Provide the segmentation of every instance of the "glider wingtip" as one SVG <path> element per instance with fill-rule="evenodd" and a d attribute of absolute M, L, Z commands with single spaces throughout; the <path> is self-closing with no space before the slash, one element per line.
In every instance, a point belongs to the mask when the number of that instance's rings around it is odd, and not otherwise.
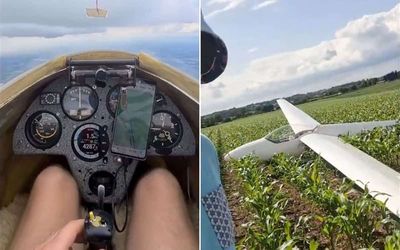
<path fill-rule="evenodd" d="M 290 103 L 288 101 L 282 98 L 279 98 L 277 101 L 278 105 L 279 105 L 286 103 Z"/>
<path fill-rule="evenodd" d="M 228 153 L 223 156 L 223 161 L 226 162 L 232 159 L 233 157 Z"/>

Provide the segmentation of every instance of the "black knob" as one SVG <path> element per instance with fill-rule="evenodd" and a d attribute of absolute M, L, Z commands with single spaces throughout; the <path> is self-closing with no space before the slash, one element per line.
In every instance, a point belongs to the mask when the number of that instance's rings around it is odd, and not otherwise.
<path fill-rule="evenodd" d="M 97 70 L 95 74 L 95 83 L 97 87 L 105 88 L 104 87 L 106 86 L 106 82 L 108 77 L 108 74 L 106 70 L 102 68 L 101 68 Z"/>

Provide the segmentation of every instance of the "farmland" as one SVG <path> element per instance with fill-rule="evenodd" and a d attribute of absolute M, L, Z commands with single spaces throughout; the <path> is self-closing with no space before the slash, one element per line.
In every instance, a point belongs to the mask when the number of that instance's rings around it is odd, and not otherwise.
<path fill-rule="evenodd" d="M 263 249 L 292 248 L 296 246 L 302 249 L 357 249 L 361 248 L 400 249 L 400 223 L 386 211 L 383 203 L 377 201 L 361 190 L 355 190 L 352 182 L 345 178 L 317 155 L 310 151 L 305 151 L 302 155 L 297 157 L 281 154 L 274 156 L 270 162 L 263 162 L 253 157 L 249 156 L 237 161 L 231 161 L 222 164 L 222 178 L 235 223 L 237 245 L 238 249 Z M 299 105 L 299 107 L 321 123 L 332 123 L 400 119 L 400 80 L 394 82 L 380 84 L 332 98 L 325 99 Z M 275 111 L 245 118 L 207 128 L 202 131 L 214 142 L 220 156 L 241 145 L 264 136 L 269 132 L 287 123 L 281 111 Z M 400 172 L 400 125 L 390 128 L 379 128 L 351 137 L 344 136 L 343 139 L 396 170 Z"/>

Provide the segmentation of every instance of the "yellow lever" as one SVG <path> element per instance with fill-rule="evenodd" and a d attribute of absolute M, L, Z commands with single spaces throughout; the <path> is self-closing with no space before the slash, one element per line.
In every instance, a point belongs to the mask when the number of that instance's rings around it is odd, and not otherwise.
<path fill-rule="evenodd" d="M 101 227 L 99 226 L 105 227 L 106 225 L 106 224 L 102 219 L 100 216 L 95 216 L 92 210 L 91 212 L 90 210 L 89 215 L 89 220 L 91 224 L 95 227 Z"/>
<path fill-rule="evenodd" d="M 93 211 L 90 211 L 89 214 L 89 219 L 90 221 L 94 221 L 95 219 L 95 217 Z"/>

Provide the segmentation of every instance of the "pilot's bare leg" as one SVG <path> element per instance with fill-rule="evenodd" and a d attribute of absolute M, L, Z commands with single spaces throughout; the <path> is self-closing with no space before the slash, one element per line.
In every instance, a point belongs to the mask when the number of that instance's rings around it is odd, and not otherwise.
<path fill-rule="evenodd" d="M 194 249 L 198 249 L 198 239 L 188 213 L 183 194 L 179 185 L 176 179 L 167 169 L 161 168 L 155 168 L 140 179 L 133 193 L 133 209 L 129 225 L 127 241 L 127 249 L 141 250 L 144 249 L 183 249 L 187 250 Z"/>
<path fill-rule="evenodd" d="M 18 249 L 32 249 L 36 246 L 45 241 L 50 235 L 66 225 L 69 221 L 80 218 L 80 200 L 78 188 L 76 182 L 68 172 L 57 165 L 53 165 L 48 167 L 41 172 L 35 181 L 26 207 L 14 236 L 10 249 L 14 250 Z M 74 249 L 78 249 L 75 245 Z"/>

